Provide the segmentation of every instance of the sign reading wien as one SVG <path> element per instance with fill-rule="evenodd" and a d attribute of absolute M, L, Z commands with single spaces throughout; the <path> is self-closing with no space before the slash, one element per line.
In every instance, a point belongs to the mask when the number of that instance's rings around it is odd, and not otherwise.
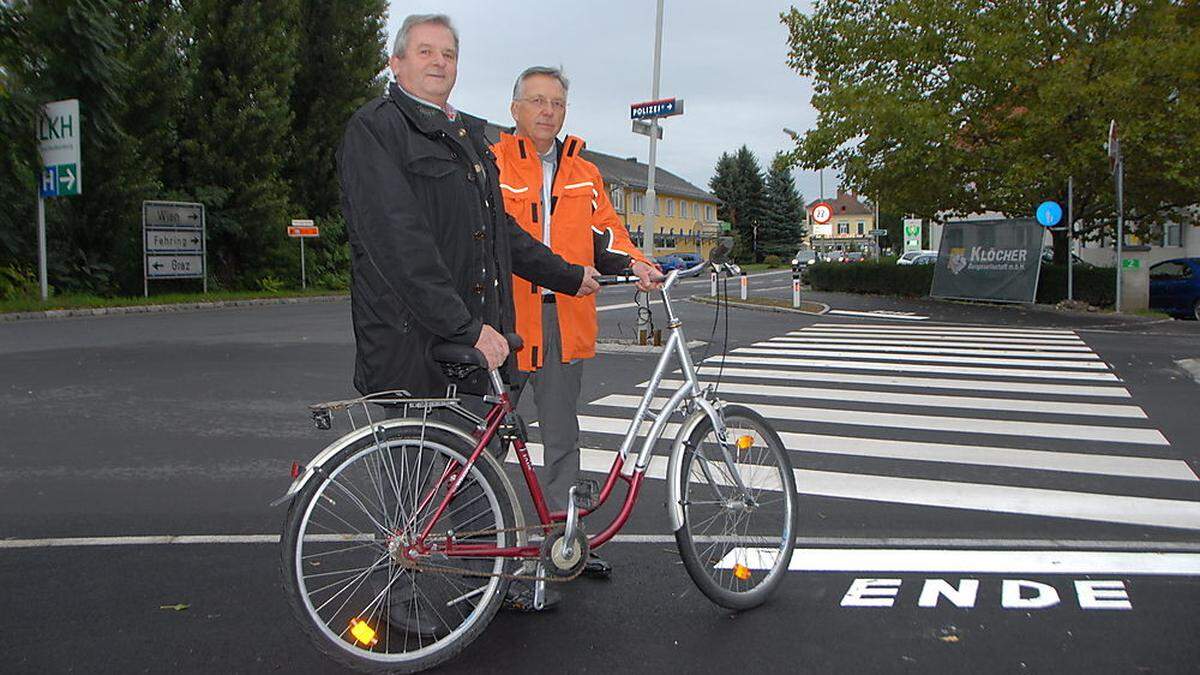
<path fill-rule="evenodd" d="M 162 201 L 143 201 L 144 294 L 148 297 L 149 280 L 174 279 L 203 279 L 204 292 L 207 292 L 206 247 L 206 233 L 205 210 L 203 204 L 197 203 Z"/>
<path fill-rule="evenodd" d="M 1034 219 L 1002 219 L 983 221 L 954 221 L 946 223 L 940 246 L 930 295 L 937 298 L 1029 303 L 1035 302 L 1041 259 L 1043 228 Z"/>

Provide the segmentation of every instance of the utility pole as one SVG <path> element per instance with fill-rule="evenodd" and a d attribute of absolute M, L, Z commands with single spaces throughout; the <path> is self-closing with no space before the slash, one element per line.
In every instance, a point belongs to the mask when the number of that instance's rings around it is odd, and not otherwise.
<path fill-rule="evenodd" d="M 1068 258 L 1067 262 L 1068 268 L 1068 301 L 1073 301 L 1073 258 L 1074 254 L 1073 249 L 1073 176 L 1069 176 L 1068 180 L 1067 237 Z"/>
<path fill-rule="evenodd" d="M 653 260 L 654 248 L 654 231 L 656 223 L 657 199 L 655 188 L 656 150 L 659 131 L 659 120 L 657 116 L 651 118 L 651 127 L 649 137 L 649 158 L 646 199 L 647 207 L 644 219 L 642 250 L 647 259 Z M 660 93 L 660 80 L 663 12 L 664 0 L 657 0 L 651 100 L 658 101 Z M 639 311 L 637 325 L 639 344 L 647 344 L 650 339 L 650 327 L 647 313 Z M 647 308 L 649 305 L 649 298 L 647 298 Z"/>

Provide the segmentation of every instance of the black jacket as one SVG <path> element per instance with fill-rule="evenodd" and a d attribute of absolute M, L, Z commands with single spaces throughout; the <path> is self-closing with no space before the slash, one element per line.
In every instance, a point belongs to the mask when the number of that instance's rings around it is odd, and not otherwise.
<path fill-rule="evenodd" d="M 352 261 L 352 313 L 357 349 L 354 385 L 363 394 L 389 389 L 406 389 L 418 396 L 443 396 L 448 381 L 428 356 L 431 345 L 441 340 L 474 345 L 485 322 L 503 333 L 515 330 L 510 274 L 515 273 L 539 285 L 564 293 L 575 294 L 583 280 L 583 267 L 567 263 L 521 229 L 505 212 L 494 158 L 484 135 L 484 121 L 461 113 L 451 123 L 440 110 L 418 103 L 392 83 L 385 95 L 362 106 L 349 121 L 337 158 Z M 459 385 L 468 391 L 482 392 L 484 381 L 479 378 Z"/>

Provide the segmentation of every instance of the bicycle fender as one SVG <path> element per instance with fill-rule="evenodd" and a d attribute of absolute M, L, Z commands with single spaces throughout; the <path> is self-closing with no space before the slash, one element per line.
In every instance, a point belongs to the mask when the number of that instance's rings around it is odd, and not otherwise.
<path fill-rule="evenodd" d="M 438 421 L 402 418 L 393 418 L 351 431 L 320 451 L 307 463 L 303 472 L 291 484 L 285 494 L 273 501 L 270 506 L 274 507 L 291 501 L 322 467 L 339 452 L 345 448 L 380 429 L 385 430 L 394 428 L 426 426 L 436 428 L 457 436 L 473 447 L 478 441 L 465 431 L 453 425 Z M 491 453 L 486 450 L 480 454 L 480 460 L 492 464 L 507 490 L 514 515 L 515 527 L 524 528 L 525 521 L 522 509 L 510 479 L 500 463 Z M 523 546 L 527 537 L 523 529 L 518 529 L 518 541 Z"/>
<path fill-rule="evenodd" d="M 683 510 L 681 503 L 682 463 L 685 443 L 700 423 L 707 419 L 711 418 L 715 427 L 719 426 L 718 411 L 709 401 L 699 400 L 701 408 L 690 415 L 680 427 L 674 441 L 669 459 L 666 475 L 668 492 L 667 506 L 672 532 L 678 531 L 684 524 Z"/>

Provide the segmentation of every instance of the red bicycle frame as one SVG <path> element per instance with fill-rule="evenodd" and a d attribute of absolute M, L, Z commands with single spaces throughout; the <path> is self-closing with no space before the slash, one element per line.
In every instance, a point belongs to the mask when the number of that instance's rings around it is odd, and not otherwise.
<path fill-rule="evenodd" d="M 416 552 L 423 554 L 435 551 L 448 557 L 478 558 L 489 557 L 536 558 L 540 550 L 538 546 L 515 546 L 500 548 L 484 544 L 459 543 L 449 536 L 438 545 L 429 546 L 427 542 L 437 521 L 445 511 L 473 465 L 506 421 L 514 422 L 514 406 L 507 390 L 501 389 L 498 401 L 487 414 L 480 429 L 475 432 L 477 442 L 464 467 L 450 466 L 422 499 L 417 511 L 423 510 L 435 497 L 447 481 L 451 481 L 432 516 L 417 537 L 412 547 Z M 579 516 L 585 516 L 606 503 L 619 478 L 628 484 L 627 494 L 619 512 L 604 530 L 588 538 L 589 548 L 596 548 L 610 540 L 624 525 L 633 509 L 644 474 L 636 471 L 629 477 L 621 472 L 625 459 L 618 454 L 609 472 L 595 509 L 579 509 Z M 517 457 L 540 523 L 545 528 L 566 520 L 566 511 L 549 511 L 524 440 L 515 437 L 511 443 Z"/>

